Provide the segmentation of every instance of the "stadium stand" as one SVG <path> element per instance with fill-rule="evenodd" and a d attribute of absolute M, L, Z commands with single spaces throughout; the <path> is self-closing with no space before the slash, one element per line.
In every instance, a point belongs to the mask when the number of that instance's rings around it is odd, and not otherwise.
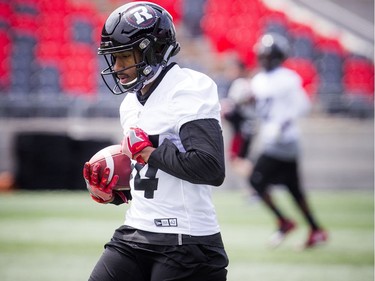
<path fill-rule="evenodd" d="M 59 1 L 41 0 L 0 0 L 0 94 L 2 102 L 0 116 L 5 117 L 31 117 L 35 111 L 33 98 L 23 98 L 19 105 L 15 105 L 20 96 L 44 96 L 36 99 L 47 106 L 38 106 L 38 116 L 42 116 L 44 107 L 46 117 L 61 117 L 80 110 L 85 112 L 82 116 L 101 115 L 99 97 L 106 91 L 99 74 L 103 64 L 96 51 L 103 19 L 109 10 L 126 2 L 117 0 L 74 1 L 64 0 Z M 208 41 L 214 56 L 220 57 L 227 53 L 235 53 L 238 58 L 250 68 L 256 68 L 256 60 L 252 47 L 260 35 L 265 32 L 281 33 L 289 38 L 292 44 L 291 57 L 285 64 L 300 73 L 304 80 L 304 85 L 314 102 L 324 104 L 325 111 L 333 113 L 350 111 L 350 104 L 356 104 L 356 108 L 363 106 L 368 115 L 372 115 L 373 109 L 374 79 L 374 65 L 372 60 L 361 55 L 348 51 L 342 46 L 337 38 L 327 38 L 317 34 L 312 28 L 302 23 L 293 21 L 285 12 L 270 9 L 262 0 L 202 0 L 191 2 L 180 0 L 153 0 L 162 5 L 172 14 L 180 31 L 193 40 L 184 41 L 185 46 L 196 39 Z M 82 108 L 52 114 L 47 108 L 57 96 L 63 96 L 62 100 L 83 99 L 83 102 L 61 102 L 62 106 L 74 104 Z M 205 66 L 210 75 L 221 79 L 222 75 L 215 72 L 218 68 Z M 222 80 L 218 81 L 220 95 L 225 95 L 225 84 Z M 103 116 L 117 116 L 117 109 L 115 114 L 110 114 L 111 108 L 102 109 Z M 23 107 L 27 107 L 28 102 L 30 107 L 29 113 L 24 112 Z M 16 106 L 15 112 L 10 113 L 10 106 Z M 88 106 L 93 108 L 87 111 Z M 198 57 L 197 62 L 202 58 Z"/>

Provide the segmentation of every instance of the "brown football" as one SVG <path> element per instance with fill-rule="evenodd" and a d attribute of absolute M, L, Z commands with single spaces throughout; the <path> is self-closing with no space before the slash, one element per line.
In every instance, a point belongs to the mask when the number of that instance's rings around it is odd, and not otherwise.
<path fill-rule="evenodd" d="M 96 163 L 100 163 L 99 178 L 101 178 L 103 172 L 106 167 L 110 167 L 110 173 L 108 181 L 112 179 L 113 175 L 118 175 L 119 179 L 116 186 L 115 185 L 114 190 L 129 190 L 130 188 L 129 182 L 130 180 L 132 168 L 131 161 L 127 155 L 123 154 L 121 149 L 121 145 L 112 145 L 102 149 L 95 154 L 89 161 L 92 167 Z"/>

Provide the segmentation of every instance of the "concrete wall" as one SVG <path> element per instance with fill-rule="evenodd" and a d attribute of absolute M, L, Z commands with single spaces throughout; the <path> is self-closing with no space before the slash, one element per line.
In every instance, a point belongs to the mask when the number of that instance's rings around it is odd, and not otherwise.
<path fill-rule="evenodd" d="M 302 155 L 302 165 L 303 181 L 307 188 L 326 189 L 373 189 L 374 185 L 374 124 L 373 119 L 360 119 L 325 116 L 313 116 L 301 121 L 303 154 Z M 18 132 L 52 132 L 66 134 L 74 139 L 112 139 L 114 143 L 120 142 L 122 138 L 122 132 L 118 119 L 87 119 L 83 118 L 57 119 L 0 119 L 0 171 L 15 171 L 16 165 L 14 155 L 14 140 Z M 239 177 L 228 163 L 227 168 L 227 177 L 224 184 L 225 188 L 240 188 L 246 185 L 245 180 Z M 228 125 L 224 122 L 224 130 L 225 142 L 228 143 L 230 132 Z"/>

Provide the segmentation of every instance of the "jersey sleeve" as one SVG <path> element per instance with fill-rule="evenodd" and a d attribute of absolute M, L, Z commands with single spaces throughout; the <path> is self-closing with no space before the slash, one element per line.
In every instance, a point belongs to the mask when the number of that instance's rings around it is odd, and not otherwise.
<path fill-rule="evenodd" d="M 302 80 L 298 74 L 288 69 L 281 69 L 272 79 L 266 80 L 270 85 L 264 85 L 264 80 L 262 84 L 271 94 L 265 97 L 259 96 L 263 103 L 259 107 L 263 115 L 275 125 L 283 126 L 287 123 L 292 122 L 298 118 L 308 113 L 310 107 L 310 103 L 306 93 L 302 86 Z"/>
<path fill-rule="evenodd" d="M 290 81 L 290 88 L 288 94 L 286 98 L 289 105 L 289 109 L 286 113 L 286 118 L 292 120 L 305 115 L 309 112 L 310 108 L 310 102 L 306 92 L 302 85 L 302 80 L 299 75 L 295 73 L 291 73 Z"/>
<path fill-rule="evenodd" d="M 245 102 L 249 99 L 251 95 L 250 86 L 249 80 L 245 78 L 239 78 L 235 80 L 234 80 L 230 87 L 228 91 L 228 98 L 229 98 L 236 104 L 241 104 Z"/>
<path fill-rule="evenodd" d="M 149 159 L 149 164 L 153 166 L 157 167 L 167 173 L 179 178 L 195 184 L 206 184 L 216 186 L 223 184 L 225 173 L 224 150 L 222 132 L 218 120 L 214 119 L 202 119 L 186 123 L 181 127 L 180 134 L 181 141 L 186 151 L 182 153 L 170 140 L 165 139 L 161 145 L 152 153 Z"/>
<path fill-rule="evenodd" d="M 171 108 L 170 109 L 171 113 L 174 114 L 176 123 L 174 128 L 175 132 L 179 132 L 182 125 L 188 122 L 199 119 L 208 119 L 212 118 L 220 120 L 220 105 L 218 97 L 217 87 L 214 81 L 208 77 L 200 73 L 194 72 L 189 73 L 190 78 L 183 81 L 175 88 L 175 92 L 170 104 Z"/>

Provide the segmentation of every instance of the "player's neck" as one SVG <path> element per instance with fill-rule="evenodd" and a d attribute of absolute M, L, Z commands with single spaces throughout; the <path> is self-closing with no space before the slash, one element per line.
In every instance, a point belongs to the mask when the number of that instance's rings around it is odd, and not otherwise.
<path fill-rule="evenodd" d="M 140 93 L 141 91 L 141 95 L 145 95 L 147 92 L 148 94 L 148 92 L 151 87 L 153 83 L 151 83 L 146 85 L 141 89 Z"/>

